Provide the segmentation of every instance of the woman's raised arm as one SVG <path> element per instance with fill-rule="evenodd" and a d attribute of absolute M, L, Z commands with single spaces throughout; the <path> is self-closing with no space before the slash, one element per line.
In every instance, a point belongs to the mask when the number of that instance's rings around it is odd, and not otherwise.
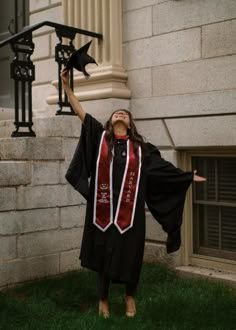
<path fill-rule="evenodd" d="M 64 89 L 67 95 L 69 101 L 74 111 L 78 116 L 83 123 L 86 113 L 83 109 L 79 101 L 75 96 L 70 86 L 69 81 L 69 70 L 65 70 L 65 68 L 61 73 L 61 77 Z"/>

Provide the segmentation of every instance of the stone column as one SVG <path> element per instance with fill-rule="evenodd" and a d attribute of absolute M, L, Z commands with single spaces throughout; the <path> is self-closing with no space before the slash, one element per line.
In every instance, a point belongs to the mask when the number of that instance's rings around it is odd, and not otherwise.
<path fill-rule="evenodd" d="M 74 90 L 76 95 L 83 101 L 108 98 L 130 99 L 131 94 L 130 90 L 126 87 L 127 79 L 127 74 L 122 64 L 122 0 L 63 0 L 64 24 L 73 26 L 103 34 L 103 40 L 99 40 L 94 38 L 89 50 L 89 54 L 94 57 L 98 65 L 90 64 L 85 68 L 91 75 L 90 80 L 85 80 L 84 76 L 75 70 L 74 83 Z M 87 36 L 78 35 L 75 42 L 75 47 L 78 48 L 88 42 L 92 38 Z M 55 97 L 48 97 L 48 103 L 55 103 Z M 55 86 L 58 83 L 54 82 Z"/>

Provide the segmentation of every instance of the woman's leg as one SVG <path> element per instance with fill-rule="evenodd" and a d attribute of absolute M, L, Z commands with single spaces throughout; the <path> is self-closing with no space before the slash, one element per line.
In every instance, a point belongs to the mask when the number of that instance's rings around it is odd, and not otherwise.
<path fill-rule="evenodd" d="M 109 310 L 108 297 L 109 291 L 110 279 L 107 277 L 102 273 L 98 273 L 97 278 L 97 286 L 99 302 L 99 315 L 103 316 L 105 318 L 109 317 Z"/>
<path fill-rule="evenodd" d="M 126 296 L 135 296 L 137 288 L 137 283 L 126 283 L 125 286 L 126 292 Z"/>
<path fill-rule="evenodd" d="M 136 313 L 136 307 L 134 298 L 137 288 L 137 284 L 135 283 L 126 283 L 126 300 L 125 298 L 126 304 L 126 316 L 129 317 L 134 317 Z"/>

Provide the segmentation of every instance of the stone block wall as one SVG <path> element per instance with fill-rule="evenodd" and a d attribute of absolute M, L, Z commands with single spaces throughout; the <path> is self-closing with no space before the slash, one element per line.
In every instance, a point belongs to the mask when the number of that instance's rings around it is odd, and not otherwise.
<path fill-rule="evenodd" d="M 128 86 L 132 92 L 130 107 L 140 132 L 146 139 L 159 147 L 164 157 L 177 165 L 177 152 L 183 150 L 211 148 L 221 150 L 228 147 L 236 148 L 236 113 L 235 109 L 236 95 L 236 1 L 232 0 L 139 0 L 123 0 L 123 52 L 124 66 L 128 73 Z M 166 259 L 164 251 L 164 234 L 154 220 L 150 218 L 147 222 L 147 237 L 146 255 L 149 260 Z"/>
<path fill-rule="evenodd" d="M 79 255 L 85 212 L 85 200 L 65 180 L 65 173 L 79 139 L 80 129 L 80 122 L 77 117 L 60 116 L 52 118 L 38 118 L 34 121 L 37 138 L 9 138 L 13 123 L 9 121 L 0 123 L 0 262 L 0 288 L 28 280 L 73 270 L 80 268 Z"/>
<path fill-rule="evenodd" d="M 216 130 L 202 141 L 197 138 L 204 129 L 204 124 L 210 127 L 212 118 L 202 116 L 210 115 L 235 115 L 236 79 L 235 65 L 236 57 L 235 43 L 236 29 L 236 2 L 232 0 L 206 0 L 202 1 L 190 0 L 175 1 L 169 0 L 149 0 L 142 1 L 123 0 L 123 21 L 124 61 L 129 77 L 128 83 L 132 93 L 131 108 L 136 120 L 148 121 L 149 130 L 162 124 L 149 120 L 154 119 L 165 122 L 166 128 L 171 139 L 173 148 L 182 146 L 177 142 L 172 123 L 168 118 L 175 117 L 175 129 L 179 131 L 178 139 L 184 140 L 186 136 L 191 133 L 194 144 L 185 140 L 184 146 L 212 146 L 212 135 L 215 136 Z M 181 139 L 183 125 L 181 120 L 183 116 L 188 117 L 199 127 L 200 131 L 193 133 L 187 124 Z M 221 134 L 221 143 L 217 137 L 216 145 L 225 146 L 229 141 L 227 137 Z M 166 145 L 165 136 L 162 140 L 158 135 L 155 143 L 161 147 Z M 226 123 L 232 137 L 234 129 L 231 117 Z M 218 119 L 217 128 L 221 131 L 227 127 L 222 117 L 222 122 Z M 194 117 L 199 115 L 203 117 L 197 121 Z"/>

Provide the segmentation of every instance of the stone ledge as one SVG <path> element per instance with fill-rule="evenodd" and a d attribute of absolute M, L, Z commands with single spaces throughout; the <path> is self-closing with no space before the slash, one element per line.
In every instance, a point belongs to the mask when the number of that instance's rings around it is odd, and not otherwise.
<path fill-rule="evenodd" d="M 63 139 L 58 137 L 53 137 L 49 139 L 47 137 L 31 138 L 20 137 L 15 139 L 11 138 L 2 138 L 0 145 L 0 159 L 3 160 L 64 160 Z"/>
<path fill-rule="evenodd" d="M 16 188 L 1 187 L 0 192 L 0 211 L 4 211 L 17 209 L 16 208 Z"/>
<path fill-rule="evenodd" d="M 0 267 L 0 287 L 5 287 L 11 285 L 18 284 L 26 281 L 33 280 L 47 276 L 55 275 L 59 273 L 59 254 L 54 254 L 46 255 L 38 257 L 23 259 L 16 259 L 6 263 L 4 263 L 4 267 Z"/>
<path fill-rule="evenodd" d="M 179 265 L 180 255 L 178 251 L 167 255 L 165 243 L 161 244 L 146 241 L 145 243 L 144 258 L 144 262 L 158 262 L 164 264 L 173 269 L 178 265 Z"/>
<path fill-rule="evenodd" d="M 10 186 L 23 185 L 30 184 L 31 182 L 31 166 L 29 162 L 17 161 L 1 161 L 0 164 L 0 186 Z"/>
<path fill-rule="evenodd" d="M 163 147 L 172 148 L 173 146 L 168 133 L 164 124 L 162 120 L 157 120 L 154 119 L 150 120 L 144 120 L 136 121 L 135 123 L 138 130 L 141 135 L 149 142 L 153 144 L 163 148 Z"/>
<path fill-rule="evenodd" d="M 73 137 L 78 138 L 80 135 L 81 123 L 77 116 L 69 115 L 61 115 L 57 116 L 53 113 L 52 117 L 50 112 L 44 109 L 45 117 L 34 117 L 33 120 L 34 125 L 32 127 L 36 134 L 36 137 L 66 137 Z M 10 120 L 0 120 L 0 138 L 11 138 L 12 131 L 15 131 L 14 120 L 8 119 Z M 19 139 L 17 137 L 17 142 Z"/>
<path fill-rule="evenodd" d="M 226 114 L 235 113 L 236 90 L 235 89 L 231 90 L 228 90 L 188 94 L 165 96 L 161 96 L 148 98 L 148 97 L 138 99 L 133 98 L 131 101 L 131 108 L 135 109 L 133 113 L 134 119 L 149 119 L 153 118 L 158 119 L 162 118 L 187 116 L 189 117 L 197 115 L 220 114 Z"/>
<path fill-rule="evenodd" d="M 15 131 L 14 120 L 15 119 L 4 119 L 0 118 L 0 138 L 10 138 L 13 131 Z M 12 114 L 12 118 L 14 118 L 14 114 Z"/>
<path fill-rule="evenodd" d="M 0 235 L 14 235 L 25 233 L 35 232 L 55 229 L 59 227 L 59 208 L 47 208 L 43 209 L 39 209 L 18 211 L 9 211 L 0 213 Z"/>
<path fill-rule="evenodd" d="M 62 273 L 70 271 L 74 271 L 80 269 L 81 267 L 79 258 L 80 250 L 81 249 L 74 249 L 76 250 L 68 251 L 60 253 L 60 272 Z"/>
<path fill-rule="evenodd" d="M 84 203 L 84 198 L 72 187 L 68 185 L 62 185 L 51 185 L 33 186 L 29 186 L 25 187 L 21 186 L 17 188 L 17 209 L 20 210 L 32 209 L 43 208 L 47 208 L 63 206 L 73 206 L 78 205 Z"/>
<path fill-rule="evenodd" d="M 33 119 L 35 128 L 35 132 L 37 137 L 46 137 L 44 136 L 51 137 L 80 137 L 81 123 L 77 116 L 69 115 L 60 115 L 58 116 L 51 117 L 35 118 Z M 65 109 L 65 111 L 70 111 L 67 109 Z"/>
<path fill-rule="evenodd" d="M 236 142 L 236 138 L 235 115 L 226 116 L 222 115 L 223 116 L 218 116 L 195 118 L 188 118 L 168 119 L 167 118 L 165 122 L 173 141 L 176 148 L 211 147 L 230 147 L 235 146 Z"/>
<path fill-rule="evenodd" d="M 228 284 L 236 288 L 236 273 L 234 272 L 228 272 L 217 270 L 212 269 L 193 266 L 179 266 L 181 267 L 176 267 L 176 271 L 179 276 L 186 278 L 203 278 L 213 280 L 218 282 L 222 282 L 226 284 Z"/>
<path fill-rule="evenodd" d="M 38 256 L 42 256 L 54 253 L 66 252 L 76 249 L 80 248 L 80 243 L 82 239 L 82 235 L 83 231 L 82 228 L 72 228 L 74 229 L 55 230 L 51 230 L 43 232 L 31 233 L 27 234 L 23 234 L 18 237 L 18 247 L 17 251 L 20 258 L 25 258 Z"/>

